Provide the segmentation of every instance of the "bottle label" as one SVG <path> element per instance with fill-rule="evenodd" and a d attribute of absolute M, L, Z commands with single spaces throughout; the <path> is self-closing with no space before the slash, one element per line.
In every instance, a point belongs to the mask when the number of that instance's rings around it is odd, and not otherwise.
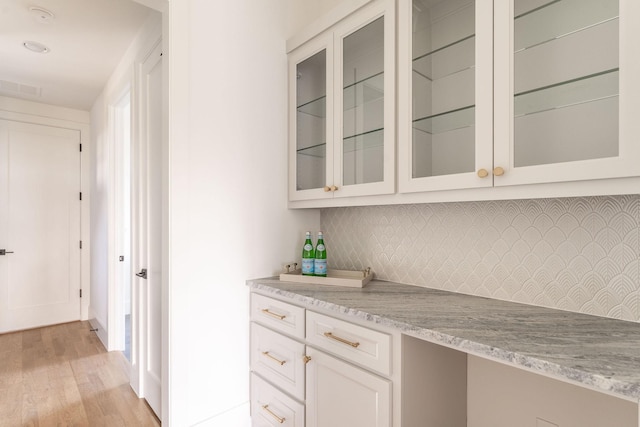
<path fill-rule="evenodd" d="M 325 259 L 315 259 L 314 266 L 314 274 L 320 276 L 325 276 L 327 273 L 327 260 Z"/>
<path fill-rule="evenodd" d="M 324 251 L 325 249 L 325 245 L 323 244 L 318 244 L 316 250 L 319 251 Z"/>
<path fill-rule="evenodd" d="M 305 275 L 312 275 L 314 272 L 314 259 L 310 258 L 303 258 L 302 261 L 302 274 Z"/>
<path fill-rule="evenodd" d="M 305 244 L 304 246 L 304 250 L 307 251 L 311 251 L 313 248 L 314 247 L 310 244 Z"/>

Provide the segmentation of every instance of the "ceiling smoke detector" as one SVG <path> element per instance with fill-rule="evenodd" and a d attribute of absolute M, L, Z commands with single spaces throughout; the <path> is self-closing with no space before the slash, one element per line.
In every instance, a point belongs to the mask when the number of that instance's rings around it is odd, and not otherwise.
<path fill-rule="evenodd" d="M 46 46 L 40 43 L 33 41 L 25 41 L 23 44 L 24 47 L 32 52 L 45 54 L 50 52 L 50 49 Z"/>
<path fill-rule="evenodd" d="M 35 6 L 29 7 L 29 11 L 35 21 L 40 23 L 47 24 L 51 23 L 55 17 L 53 13 L 43 8 Z"/>

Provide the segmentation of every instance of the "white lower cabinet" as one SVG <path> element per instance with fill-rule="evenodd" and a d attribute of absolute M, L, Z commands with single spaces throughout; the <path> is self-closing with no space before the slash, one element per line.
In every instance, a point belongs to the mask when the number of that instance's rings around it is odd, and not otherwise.
<path fill-rule="evenodd" d="M 252 294 L 251 340 L 251 414 L 253 427 L 275 426 L 316 427 L 391 427 L 393 423 L 392 414 L 391 339 L 390 335 L 328 316 L 322 315 L 258 294 Z"/>
<path fill-rule="evenodd" d="M 306 427 L 391 427 L 391 385 L 390 381 L 340 360 L 321 351 L 308 347 L 307 352 L 308 361 L 306 372 L 306 402 L 307 406 Z"/>

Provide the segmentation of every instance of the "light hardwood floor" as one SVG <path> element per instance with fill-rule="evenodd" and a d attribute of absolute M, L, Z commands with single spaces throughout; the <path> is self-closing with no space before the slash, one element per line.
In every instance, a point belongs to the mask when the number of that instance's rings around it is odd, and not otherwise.
<path fill-rule="evenodd" d="M 130 387 L 127 372 L 127 363 L 121 352 L 107 352 L 87 322 L 75 322 L 49 327 L 0 335 L 0 427 L 25 426 L 41 427 L 56 426 L 159 426 L 160 424 L 143 399 L 138 399 Z"/>

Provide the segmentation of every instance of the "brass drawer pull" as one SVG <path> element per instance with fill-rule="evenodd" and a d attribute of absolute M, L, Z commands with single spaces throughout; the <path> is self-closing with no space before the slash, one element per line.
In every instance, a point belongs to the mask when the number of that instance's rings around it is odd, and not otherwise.
<path fill-rule="evenodd" d="M 281 320 L 283 320 L 287 317 L 284 315 L 280 315 L 272 312 L 268 309 L 262 309 L 262 312 L 268 315 L 278 319 Z"/>
<path fill-rule="evenodd" d="M 278 364 L 282 366 L 283 365 L 287 362 L 286 361 L 280 360 L 268 353 L 270 352 L 267 351 L 263 351 L 262 354 L 267 357 L 278 363 Z"/>
<path fill-rule="evenodd" d="M 277 416 L 276 414 L 271 411 L 268 407 L 270 405 L 262 405 L 262 409 L 268 413 L 271 416 L 279 423 L 282 424 L 285 422 L 285 418 Z"/>
<path fill-rule="evenodd" d="M 355 348 L 356 348 L 361 344 L 358 342 L 352 342 L 334 335 L 330 332 L 325 332 L 324 335 L 326 337 L 340 342 L 351 346 Z"/>

